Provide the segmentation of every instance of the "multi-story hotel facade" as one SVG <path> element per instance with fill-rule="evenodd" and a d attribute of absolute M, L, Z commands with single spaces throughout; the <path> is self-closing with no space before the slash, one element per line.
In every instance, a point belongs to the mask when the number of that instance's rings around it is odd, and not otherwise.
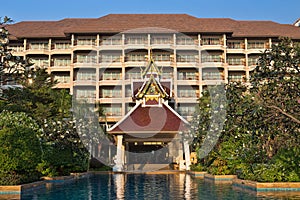
<path fill-rule="evenodd" d="M 165 146 L 167 142 L 154 137 L 144 141 L 140 149 L 135 147 L 138 143 L 121 131 L 117 131 L 121 122 L 126 121 L 135 112 L 129 112 L 136 109 L 140 113 L 146 110 L 147 102 L 141 103 L 138 108 L 132 83 L 138 81 L 153 84 L 158 92 L 158 96 L 168 94 L 168 100 L 162 100 L 165 104 L 158 103 L 157 110 L 162 109 L 175 119 L 169 126 L 161 129 L 160 133 L 168 131 L 174 133 L 167 141 L 177 137 L 179 132 L 172 129 L 175 121 L 187 123 L 192 117 L 197 101 L 201 94 L 208 86 L 233 81 L 238 81 L 248 83 L 252 72 L 256 66 L 259 55 L 273 44 L 278 43 L 280 37 L 290 37 L 296 42 L 300 41 L 300 30 L 298 26 L 281 24 L 270 21 L 241 21 L 224 18 L 198 18 L 183 14 L 111 14 L 99 18 L 87 19 L 65 19 L 58 21 L 25 21 L 9 25 L 10 39 L 9 45 L 15 56 L 20 56 L 25 59 L 30 58 L 34 65 L 45 68 L 51 73 L 58 82 L 56 88 L 63 88 L 68 89 L 74 98 L 92 103 L 98 102 L 104 110 L 106 116 L 99 120 L 112 126 L 111 132 L 116 132 L 117 136 L 118 149 L 137 150 L 145 149 L 147 144 L 152 146 L 149 150 L 158 149 L 157 145 Z M 150 61 L 155 66 L 156 72 L 161 78 L 152 78 L 148 80 L 144 73 Z M 117 150 L 117 162 L 120 166 L 130 160 Z M 183 150 L 181 150 L 176 159 L 183 160 Z M 169 83 L 168 89 L 163 87 L 164 78 Z M 145 95 L 152 96 L 144 84 Z M 148 69 L 147 73 L 154 77 L 153 71 Z M 168 149 L 166 155 L 171 154 L 172 150 Z M 188 150 L 184 155 L 187 159 Z"/>
<path fill-rule="evenodd" d="M 141 78 L 141 70 L 146 64 L 151 53 L 154 60 L 161 69 L 163 78 L 172 79 L 173 83 L 173 95 L 171 104 L 181 115 L 188 119 L 193 115 L 194 108 L 201 93 L 206 87 L 217 82 L 240 81 L 248 81 L 255 66 L 260 53 L 269 48 L 282 36 L 290 37 L 295 40 L 300 40 L 300 30 L 297 26 L 276 23 L 269 21 L 240 21 L 224 18 L 213 19 L 199 18 L 183 14 L 111 14 L 100 18 L 88 19 L 65 19 L 58 21 L 24 21 L 9 26 L 10 36 L 10 47 L 15 55 L 31 59 L 36 66 L 47 68 L 59 83 L 56 88 L 67 88 L 76 98 L 91 101 L 97 100 L 106 111 L 106 121 L 113 123 L 119 121 L 134 105 L 131 88 L 131 80 Z"/>

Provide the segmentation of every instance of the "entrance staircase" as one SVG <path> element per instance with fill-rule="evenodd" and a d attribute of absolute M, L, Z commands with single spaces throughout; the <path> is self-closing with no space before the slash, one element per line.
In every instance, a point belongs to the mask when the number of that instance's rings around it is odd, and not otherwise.
<path fill-rule="evenodd" d="M 127 172 L 146 172 L 162 170 L 170 170 L 169 164 L 129 164 L 128 166 L 127 164 L 127 169 L 124 170 Z"/>

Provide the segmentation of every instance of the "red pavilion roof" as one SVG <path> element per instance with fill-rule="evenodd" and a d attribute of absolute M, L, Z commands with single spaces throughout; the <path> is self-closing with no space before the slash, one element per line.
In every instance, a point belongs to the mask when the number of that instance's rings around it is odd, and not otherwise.
<path fill-rule="evenodd" d="M 159 105 L 151 106 L 145 106 L 141 103 L 139 103 L 121 120 L 107 131 L 110 134 L 142 133 L 175 133 L 182 132 L 188 130 L 189 124 L 188 122 L 169 106 L 165 102 Z"/>

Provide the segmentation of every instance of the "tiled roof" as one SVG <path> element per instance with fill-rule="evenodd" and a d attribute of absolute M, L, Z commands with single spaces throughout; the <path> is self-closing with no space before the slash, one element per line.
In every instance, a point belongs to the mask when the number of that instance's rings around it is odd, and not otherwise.
<path fill-rule="evenodd" d="M 150 132 L 155 133 L 178 132 L 187 130 L 188 126 L 188 122 L 175 112 L 172 108 L 165 104 L 163 104 L 160 106 L 149 107 L 145 107 L 141 104 L 137 104 L 127 115 L 110 129 L 109 128 L 108 133 L 113 134 L 119 134 L 142 133 L 148 133 Z"/>
<path fill-rule="evenodd" d="M 167 32 L 198 33 L 231 33 L 235 37 L 272 37 L 285 36 L 300 39 L 300 28 L 292 25 L 280 24 L 270 21 L 241 21 L 225 18 L 198 18 L 184 14 L 110 14 L 99 18 L 86 19 L 82 18 L 72 19 L 69 18 L 58 21 L 27 21 L 21 22 L 8 26 L 10 33 L 17 38 L 39 38 L 60 37 L 64 37 L 69 33 L 117 33 L 137 29 L 142 32 L 141 29 L 146 32 Z"/>

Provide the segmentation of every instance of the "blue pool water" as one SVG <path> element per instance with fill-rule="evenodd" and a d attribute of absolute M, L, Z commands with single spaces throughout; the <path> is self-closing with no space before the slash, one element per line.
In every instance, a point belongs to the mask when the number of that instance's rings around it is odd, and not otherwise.
<path fill-rule="evenodd" d="M 192 178 L 190 175 L 180 174 L 158 175 L 132 174 L 103 174 L 77 180 L 61 185 L 56 185 L 46 189 L 39 190 L 22 195 L 22 200 L 94 200 L 113 200 L 117 199 L 140 200 L 180 200 L 184 199 L 189 200 L 195 199 L 212 200 L 226 199 L 231 200 L 273 199 L 287 199 L 289 198 L 263 197 L 257 197 L 253 194 L 234 189 L 231 185 L 225 184 L 216 184 L 202 180 Z"/>

